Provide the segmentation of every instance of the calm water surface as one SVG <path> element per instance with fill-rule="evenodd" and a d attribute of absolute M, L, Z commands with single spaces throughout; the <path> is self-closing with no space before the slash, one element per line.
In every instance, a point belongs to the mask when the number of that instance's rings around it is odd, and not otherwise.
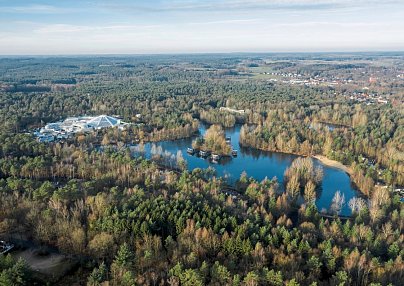
<path fill-rule="evenodd" d="M 191 155 L 186 152 L 188 147 L 190 147 L 194 138 L 190 138 L 178 140 L 153 143 L 148 143 L 144 145 L 144 151 L 147 158 L 151 157 L 152 144 L 162 148 L 163 153 L 166 151 L 176 155 L 179 150 L 187 162 L 188 169 L 203 168 L 213 167 L 216 171 L 217 176 L 227 176 L 229 183 L 233 183 L 239 178 L 244 170 L 248 176 L 260 181 L 266 177 L 270 179 L 276 176 L 282 187 L 283 176 L 284 172 L 294 159 L 299 157 L 295 155 L 255 150 L 240 147 L 239 144 L 240 125 L 230 129 L 226 129 L 226 136 L 231 137 L 231 143 L 234 149 L 238 150 L 238 156 L 231 158 L 223 158 L 217 163 L 213 163 L 206 159 L 199 158 L 195 155 Z M 349 215 L 351 212 L 347 204 L 352 197 L 359 195 L 352 185 L 349 177 L 344 171 L 324 165 L 319 161 L 315 159 L 315 165 L 323 165 L 324 175 L 321 188 L 316 203 L 319 210 L 325 209 L 329 209 L 335 192 L 339 190 L 344 194 L 346 202 L 341 212 L 342 215 Z M 201 125 L 200 132 L 203 135 L 206 130 L 205 126 Z"/>

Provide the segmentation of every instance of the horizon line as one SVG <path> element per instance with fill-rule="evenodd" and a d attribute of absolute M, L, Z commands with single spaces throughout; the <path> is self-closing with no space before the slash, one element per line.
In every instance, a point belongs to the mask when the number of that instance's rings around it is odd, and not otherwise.
<path fill-rule="evenodd" d="M 193 55 L 219 55 L 242 54 L 361 54 L 392 53 L 404 53 L 404 49 L 402 50 L 379 50 L 345 51 L 336 50 L 332 51 L 250 51 L 252 52 L 246 51 L 220 52 L 176 52 L 146 53 L 79 53 L 72 53 L 50 54 L 0 54 L 0 57 L 62 57 L 75 56 L 79 57 L 92 56 L 98 57 L 107 56 L 105 57 L 112 56 L 158 56 Z"/>

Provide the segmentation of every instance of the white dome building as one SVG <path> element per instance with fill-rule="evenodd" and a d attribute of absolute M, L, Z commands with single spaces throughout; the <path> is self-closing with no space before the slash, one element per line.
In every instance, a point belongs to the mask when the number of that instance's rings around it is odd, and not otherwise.
<path fill-rule="evenodd" d="M 117 127 L 121 129 L 129 123 L 124 122 L 117 118 L 112 117 L 107 115 L 99 115 L 101 116 L 90 117 L 92 116 L 74 117 L 69 117 L 64 120 L 60 122 L 48 123 L 45 127 L 41 128 L 37 135 L 38 139 L 44 142 L 50 142 L 57 138 L 66 138 L 70 135 L 79 132 L 87 132 L 106 128 Z"/>
<path fill-rule="evenodd" d="M 115 118 L 107 115 L 101 115 L 96 117 L 95 117 L 90 120 L 86 123 L 89 128 L 99 129 L 112 127 L 119 126 L 123 125 L 123 124 L 120 119 Z"/>

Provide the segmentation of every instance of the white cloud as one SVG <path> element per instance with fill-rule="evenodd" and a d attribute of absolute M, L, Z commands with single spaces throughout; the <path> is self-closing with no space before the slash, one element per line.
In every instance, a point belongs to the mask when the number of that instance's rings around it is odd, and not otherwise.
<path fill-rule="evenodd" d="M 15 11 L 11 20 L 5 17 L 0 22 L 0 54 L 16 53 L 21 54 L 130 53 L 183 52 L 281 51 L 307 51 L 397 49 L 404 49 L 404 24 L 402 20 L 404 16 L 403 1 L 393 1 L 359 0 L 262 0 L 172 1 L 168 0 L 159 5 L 151 4 L 144 11 L 142 7 L 113 4 L 119 10 L 99 9 L 99 4 L 93 4 L 94 10 L 87 6 L 82 9 L 35 5 L 23 7 L 5 8 Z M 57 14 L 57 17 L 42 17 L 41 13 Z M 88 14 L 67 13 L 73 11 L 85 11 L 89 10 Z M 385 2 L 402 6 L 384 6 Z M 34 15 L 24 15 L 28 11 L 36 11 Z"/>
<path fill-rule="evenodd" d="M 55 6 L 48 5 L 44 5 L 32 4 L 34 5 L 18 6 L 6 6 L 0 7 L 0 12 L 5 13 L 15 13 L 34 14 L 56 14 L 69 12 L 73 11 L 73 9 L 63 8 Z"/>
<path fill-rule="evenodd" d="M 267 51 L 326 51 L 349 50 L 353 51 L 362 50 L 385 50 L 404 49 L 404 39 L 396 36 L 404 29 L 404 24 L 392 26 L 388 23 L 384 24 L 363 22 L 345 23 L 333 21 L 310 21 L 295 23 L 283 23 L 263 24 L 259 22 L 245 22 L 234 19 L 221 24 L 206 25 L 206 22 L 198 23 L 159 25 L 109 25 L 95 26 L 59 24 L 53 25 L 44 25 L 32 31 L 18 34 L 3 34 L 2 43 L 0 47 L 0 54 L 12 53 L 27 54 L 76 54 L 107 53 L 157 53 L 208 52 Z"/>
<path fill-rule="evenodd" d="M 403 0 L 387 0 L 383 1 L 377 0 L 210 0 L 206 1 L 190 0 L 183 0 L 173 1 L 165 1 L 161 4 L 157 5 L 151 1 L 148 5 L 146 4 L 140 5 L 136 3 L 132 4 L 120 4 L 119 2 L 103 4 L 101 5 L 105 8 L 123 11 L 129 13 L 134 11 L 143 12 L 180 12 L 199 11 L 197 12 L 208 11 L 214 12 L 221 11 L 229 11 L 270 10 L 321 10 L 338 9 L 358 7 L 366 8 L 375 5 L 388 5 L 403 4 Z"/>
<path fill-rule="evenodd" d="M 33 30 L 34 33 L 43 34 L 56 34 L 75 33 L 101 32 L 110 33 L 122 31 L 145 30 L 154 29 L 152 28 L 161 27 L 158 25 L 118 25 L 96 26 L 76 25 L 64 24 L 54 24 L 50 25 L 46 25 L 39 28 Z"/>
<path fill-rule="evenodd" d="M 220 20 L 213 21 L 197 22 L 193 22 L 185 23 L 188 25 L 212 25 L 231 24 L 254 24 L 260 22 L 262 22 L 263 19 L 258 18 L 256 19 L 252 18 L 254 19 L 238 19 Z"/>

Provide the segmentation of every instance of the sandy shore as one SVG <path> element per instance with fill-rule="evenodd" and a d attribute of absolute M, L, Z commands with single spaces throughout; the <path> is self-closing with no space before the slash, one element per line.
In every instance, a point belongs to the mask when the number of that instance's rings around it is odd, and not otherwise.
<path fill-rule="evenodd" d="M 332 167 L 334 167 L 344 171 L 350 175 L 352 175 L 353 172 L 351 168 L 337 161 L 329 159 L 327 157 L 320 155 L 313 155 L 312 157 L 319 160 L 320 161 L 325 165 Z"/>

